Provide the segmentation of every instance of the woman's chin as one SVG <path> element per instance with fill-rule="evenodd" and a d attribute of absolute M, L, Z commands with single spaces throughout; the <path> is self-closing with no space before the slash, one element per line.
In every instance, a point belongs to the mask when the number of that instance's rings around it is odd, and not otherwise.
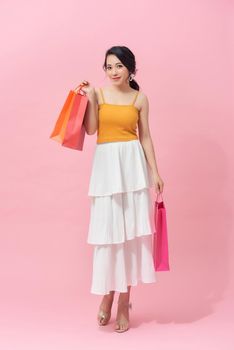
<path fill-rule="evenodd" d="M 121 78 L 117 79 L 112 79 L 112 82 L 117 83 L 121 82 Z"/>

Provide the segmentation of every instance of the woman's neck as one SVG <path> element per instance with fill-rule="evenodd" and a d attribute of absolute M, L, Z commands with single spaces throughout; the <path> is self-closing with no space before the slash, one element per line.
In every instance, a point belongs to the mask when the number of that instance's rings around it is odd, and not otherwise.
<path fill-rule="evenodd" d="M 110 88 L 111 91 L 115 92 L 119 93 L 117 92 L 122 93 L 131 92 L 132 90 L 132 89 L 129 85 L 125 85 L 117 86 L 111 85 Z"/>

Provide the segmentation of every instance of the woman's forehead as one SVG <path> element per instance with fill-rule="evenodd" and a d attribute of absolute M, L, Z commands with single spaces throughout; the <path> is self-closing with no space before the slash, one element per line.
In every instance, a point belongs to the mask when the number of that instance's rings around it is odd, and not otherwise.
<path fill-rule="evenodd" d="M 111 64 L 116 64 L 123 63 L 114 55 L 110 55 L 108 56 L 107 57 L 107 64 L 113 65 Z"/>

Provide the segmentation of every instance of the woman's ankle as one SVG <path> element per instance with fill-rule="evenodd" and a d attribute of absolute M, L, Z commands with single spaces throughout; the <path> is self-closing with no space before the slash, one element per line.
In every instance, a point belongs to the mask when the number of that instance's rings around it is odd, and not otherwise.
<path fill-rule="evenodd" d="M 129 292 L 127 293 L 120 293 L 118 300 L 118 304 L 128 304 L 130 300 L 130 294 Z"/>
<path fill-rule="evenodd" d="M 114 298 L 114 294 L 116 293 L 112 292 L 114 293 L 110 292 L 109 294 L 105 294 L 103 298 L 106 300 L 111 301 L 113 301 Z"/>

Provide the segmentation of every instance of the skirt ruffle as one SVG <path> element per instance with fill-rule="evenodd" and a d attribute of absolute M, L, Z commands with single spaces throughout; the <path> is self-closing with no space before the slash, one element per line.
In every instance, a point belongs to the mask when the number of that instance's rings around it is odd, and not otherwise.
<path fill-rule="evenodd" d="M 127 292 L 127 286 L 136 286 L 139 282 L 146 283 L 151 283 L 156 282 L 156 275 L 152 261 L 152 245 L 151 236 L 147 235 L 118 244 L 98 246 L 95 245 L 93 259 L 93 271 L 91 287 L 91 293 L 104 295 L 110 293 L 110 291 Z"/>
<path fill-rule="evenodd" d="M 90 244 L 114 244 L 123 243 L 124 241 L 133 239 L 137 237 L 152 234 L 151 206 L 149 192 L 147 188 L 135 191 L 119 193 L 108 196 L 92 197 L 91 202 L 91 213 L 89 225 L 89 229 L 87 242 Z"/>

